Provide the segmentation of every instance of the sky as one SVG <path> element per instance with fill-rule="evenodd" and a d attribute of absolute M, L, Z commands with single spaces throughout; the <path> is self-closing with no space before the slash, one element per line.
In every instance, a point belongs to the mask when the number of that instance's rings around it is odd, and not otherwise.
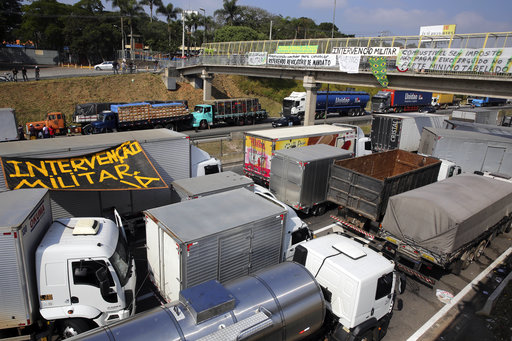
<path fill-rule="evenodd" d="M 238 0 L 237 4 L 262 8 L 273 14 L 298 18 L 302 16 L 312 18 L 318 24 L 322 22 L 332 22 L 334 13 L 335 24 L 342 33 L 360 36 L 376 36 L 383 33 L 387 35 L 418 35 L 421 26 L 445 25 L 456 24 L 456 33 L 512 32 L 512 0 L 490 0 L 482 1 L 460 0 L 425 0 L 421 1 L 413 0 Z M 163 0 L 164 4 L 171 2 L 174 6 L 184 9 L 196 10 L 202 14 L 199 8 L 203 8 L 210 17 L 216 9 L 222 8 L 223 0 Z M 111 1 L 102 0 L 107 10 L 111 10 Z M 78 2 L 73 0 L 58 0 L 59 2 L 72 3 Z"/>

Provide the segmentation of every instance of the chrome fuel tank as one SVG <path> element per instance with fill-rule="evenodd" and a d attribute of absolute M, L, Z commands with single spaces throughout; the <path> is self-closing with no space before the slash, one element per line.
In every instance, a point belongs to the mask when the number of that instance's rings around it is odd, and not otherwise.
<path fill-rule="evenodd" d="M 321 328 L 325 315 L 325 304 L 321 289 L 313 277 L 302 265 L 291 262 L 285 262 L 248 276 L 227 283 L 223 286 L 214 281 L 206 282 L 183 291 L 180 300 L 152 310 L 138 314 L 129 319 L 79 335 L 76 339 L 95 341 L 132 340 L 172 341 L 177 340 L 217 340 L 221 341 L 242 339 L 247 340 L 297 340 L 305 338 Z"/>

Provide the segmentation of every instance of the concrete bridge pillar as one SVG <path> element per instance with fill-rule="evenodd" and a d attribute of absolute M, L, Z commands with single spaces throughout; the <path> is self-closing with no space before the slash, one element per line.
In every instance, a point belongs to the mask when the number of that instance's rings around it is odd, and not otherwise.
<path fill-rule="evenodd" d="M 205 71 L 207 70 L 202 70 L 201 77 L 203 81 L 203 101 L 211 100 L 212 88 L 212 83 L 213 75 Z"/>
<path fill-rule="evenodd" d="M 314 125 L 315 117 L 316 102 L 317 98 L 317 92 L 320 86 L 315 80 L 314 76 L 304 76 L 303 86 L 306 90 L 305 109 L 304 126 Z"/>

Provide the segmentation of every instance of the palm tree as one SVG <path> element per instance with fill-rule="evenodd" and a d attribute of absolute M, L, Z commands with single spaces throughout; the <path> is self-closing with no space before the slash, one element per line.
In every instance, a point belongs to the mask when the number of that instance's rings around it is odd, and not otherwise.
<path fill-rule="evenodd" d="M 127 16 L 129 20 L 130 30 L 130 44 L 131 58 L 133 61 L 133 51 L 134 47 L 133 40 L 133 18 L 144 13 L 142 6 L 135 0 L 108 0 L 112 2 L 112 7 L 118 7 L 120 11 L 121 19 L 121 25 L 123 25 L 123 16 Z"/>
<path fill-rule="evenodd" d="M 157 13 L 163 14 L 166 18 L 166 19 L 168 26 L 168 30 L 169 40 L 168 42 L 169 46 L 169 50 L 171 47 L 171 34 L 172 30 L 171 29 L 171 25 L 173 21 L 173 19 L 176 19 L 178 14 L 182 12 L 181 8 L 174 7 L 172 3 L 167 4 L 167 6 L 163 6 L 163 4 L 157 8 Z"/>
<path fill-rule="evenodd" d="M 163 7 L 163 4 L 162 0 L 141 0 L 140 3 L 142 5 L 148 5 L 150 8 L 150 22 L 152 22 L 153 16 L 153 8 L 154 6 L 158 8 Z M 158 10 L 157 11 L 158 13 Z"/>
<path fill-rule="evenodd" d="M 215 11 L 213 15 L 221 17 L 227 22 L 225 23 L 231 26 L 235 24 L 237 20 L 237 16 L 239 16 L 241 11 L 241 7 L 238 6 L 237 3 L 238 0 L 223 0 L 223 8 Z"/>

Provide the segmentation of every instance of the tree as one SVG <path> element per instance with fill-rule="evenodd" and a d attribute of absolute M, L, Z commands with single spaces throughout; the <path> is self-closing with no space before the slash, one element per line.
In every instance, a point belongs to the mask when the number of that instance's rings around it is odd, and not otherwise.
<path fill-rule="evenodd" d="M 174 21 L 177 17 L 178 14 L 182 12 L 183 11 L 179 8 L 174 7 L 172 3 L 170 3 L 166 5 L 168 6 L 162 6 L 164 5 L 158 7 L 157 12 L 164 15 L 166 17 L 168 33 L 168 49 L 169 53 L 173 50 L 172 47 L 172 28 Z M 181 31 L 181 27 L 180 25 L 180 29 Z"/>
<path fill-rule="evenodd" d="M 237 0 L 223 0 L 223 8 L 215 11 L 214 14 L 216 16 L 222 21 L 228 25 L 232 26 L 233 25 L 237 25 L 239 18 L 241 14 L 241 8 L 237 4 Z"/>
<path fill-rule="evenodd" d="M 0 3 L 0 41 L 12 41 L 16 38 L 14 34 L 14 30 L 19 27 L 22 21 L 21 2 L 20 0 L 2 0 Z"/>
<path fill-rule="evenodd" d="M 142 5 L 148 5 L 150 8 L 150 22 L 154 21 L 153 20 L 153 8 L 154 6 L 158 8 L 163 7 L 163 4 L 162 0 L 141 0 L 140 3 Z"/>
<path fill-rule="evenodd" d="M 262 33 L 256 31 L 251 28 L 242 26 L 225 26 L 216 30 L 214 38 L 215 42 L 236 41 L 242 41 L 261 40 L 265 39 L 266 35 Z"/>
<path fill-rule="evenodd" d="M 123 24 L 123 16 L 127 16 L 129 20 L 130 32 L 130 43 L 131 59 L 133 59 L 134 42 L 133 41 L 133 24 L 134 18 L 138 16 L 142 16 L 145 14 L 141 5 L 135 0 L 110 0 L 113 7 L 118 7 L 120 11 L 121 19 L 121 24 Z"/>

